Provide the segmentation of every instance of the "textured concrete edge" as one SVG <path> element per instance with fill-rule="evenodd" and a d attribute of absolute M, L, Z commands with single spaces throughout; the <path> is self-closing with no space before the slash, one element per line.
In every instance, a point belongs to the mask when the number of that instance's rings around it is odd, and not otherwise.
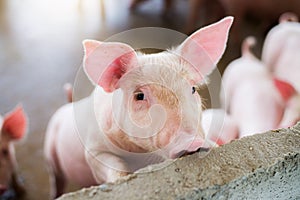
<path fill-rule="evenodd" d="M 187 193 L 182 194 L 182 196 L 176 196 L 180 199 L 200 199 L 198 198 L 207 199 L 226 199 L 234 197 L 244 197 L 242 196 L 233 195 L 242 187 L 242 188 L 250 182 L 253 186 L 269 180 L 273 175 L 277 173 L 281 173 L 283 169 L 278 166 L 292 166 L 296 165 L 295 170 L 299 170 L 299 157 L 300 149 L 295 152 L 291 152 L 285 155 L 278 158 L 275 163 L 270 164 L 272 165 L 257 168 L 251 173 L 246 174 L 242 174 L 238 177 L 236 179 L 232 180 L 221 186 L 219 185 L 210 186 L 202 189 L 196 188 Z M 114 187 L 129 183 L 133 179 L 140 178 L 138 174 L 133 174 L 125 177 L 113 184 L 106 184 L 105 188 L 101 188 L 99 191 L 99 186 L 83 189 L 79 191 L 63 195 L 61 199 L 65 200 L 70 199 L 87 199 L 98 196 L 99 197 L 95 199 L 101 198 L 101 191 L 106 193 L 114 189 Z M 277 132 L 281 134 L 291 134 L 296 136 L 300 136 L 300 121 L 298 124 L 293 127 L 286 129 L 282 129 L 270 131 L 265 133 L 273 132 Z M 153 165 L 140 170 L 147 172 L 156 167 Z M 243 142 L 247 143 L 248 138 L 243 138 Z M 248 137 L 251 138 L 256 138 L 256 135 Z M 182 160 L 188 160 L 185 156 Z M 217 148 L 223 148 L 222 146 Z M 244 196 L 244 193 L 240 194 Z M 292 172 L 294 170 L 289 170 Z M 289 142 L 286 144 L 289 145 Z"/>
<path fill-rule="evenodd" d="M 260 193 L 254 193 L 254 187 L 262 187 L 259 185 L 264 185 L 269 184 L 268 187 L 269 192 L 271 192 L 277 187 L 269 183 L 273 180 L 275 176 L 280 177 L 280 180 L 287 182 L 284 176 L 288 173 L 292 174 L 295 173 L 300 176 L 300 153 L 288 153 L 284 158 L 278 159 L 278 161 L 272 165 L 268 167 L 257 168 L 254 172 L 238 178 L 224 185 L 217 185 L 203 189 L 196 189 L 192 190 L 189 194 L 184 194 L 183 196 L 176 198 L 181 200 L 208 199 L 270 199 L 283 199 L 276 197 L 276 193 L 269 194 L 267 198 L 266 194 Z M 285 194 L 284 199 L 293 199 L 300 198 L 300 179 L 296 179 L 298 180 L 295 184 L 298 189 L 287 189 L 289 190 L 282 189 L 277 192 L 284 193 L 291 193 L 289 194 Z"/>

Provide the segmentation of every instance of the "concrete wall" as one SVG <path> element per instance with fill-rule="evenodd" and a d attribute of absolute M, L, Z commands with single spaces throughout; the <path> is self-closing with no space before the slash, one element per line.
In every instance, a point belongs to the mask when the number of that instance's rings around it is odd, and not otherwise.
<path fill-rule="evenodd" d="M 178 159 L 174 162 L 150 166 L 139 171 L 139 173 L 128 176 L 114 184 L 107 184 L 82 190 L 74 193 L 67 194 L 60 198 L 61 200 L 106 199 L 135 199 L 139 200 L 144 199 L 300 199 L 300 122 L 296 126 L 289 129 L 278 130 L 243 138 L 217 148 L 213 148 L 210 152 L 206 153 L 202 152 L 198 153 Z M 163 168 L 159 170 L 153 170 L 159 167 Z"/>

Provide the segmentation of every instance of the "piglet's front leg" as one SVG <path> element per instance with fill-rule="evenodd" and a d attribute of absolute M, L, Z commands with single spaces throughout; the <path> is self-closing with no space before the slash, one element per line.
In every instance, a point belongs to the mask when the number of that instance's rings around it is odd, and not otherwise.
<path fill-rule="evenodd" d="M 96 181 L 99 184 L 110 182 L 114 182 L 120 178 L 129 174 L 129 170 L 126 163 L 121 158 L 110 153 L 95 153 L 87 151 L 85 154 L 87 162 L 88 163 Z"/>

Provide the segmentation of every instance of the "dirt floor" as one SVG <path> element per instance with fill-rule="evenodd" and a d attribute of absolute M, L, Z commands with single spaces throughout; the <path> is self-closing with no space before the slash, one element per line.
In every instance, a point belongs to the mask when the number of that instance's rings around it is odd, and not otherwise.
<path fill-rule="evenodd" d="M 0 89 L 1 93 L 0 104 L 0 113 L 4 114 L 14 108 L 18 103 L 22 103 L 29 117 L 29 127 L 27 137 L 16 145 L 17 158 L 19 165 L 19 171 L 27 191 L 27 198 L 31 200 L 47 199 L 49 195 L 49 189 L 48 176 L 43 156 L 43 148 L 44 136 L 48 121 L 57 108 L 66 103 L 66 97 L 62 88 L 65 82 L 74 83 L 76 75 L 81 65 L 83 55 L 82 40 L 87 38 L 100 40 L 104 40 L 117 33 L 134 28 L 151 26 L 167 28 L 183 32 L 188 8 L 187 1 L 181 0 L 176 0 L 176 6 L 172 14 L 164 19 L 160 14 L 162 1 L 150 1 L 133 13 L 128 10 L 129 0 L 110 0 L 104 1 L 105 14 L 99 0 L 91 0 L 87 1 L 79 0 L 27 0 L 23 1 L 13 0 L 0 0 Z M 230 34 L 228 47 L 218 67 L 221 74 L 229 62 L 240 55 L 240 40 L 246 36 L 253 35 L 258 36 L 258 44 L 255 48 L 255 54 L 259 55 L 263 38 L 270 27 L 262 27 L 260 22 L 252 19 L 245 19 L 243 26 L 236 34 Z M 81 85 L 78 96 L 86 96 L 92 89 L 87 83 Z M 202 91 L 206 102 L 206 107 L 210 107 L 210 99 L 207 91 Z M 201 17 L 197 28 L 213 20 Z M 70 187 L 69 191 L 73 191 L 75 187 Z"/>

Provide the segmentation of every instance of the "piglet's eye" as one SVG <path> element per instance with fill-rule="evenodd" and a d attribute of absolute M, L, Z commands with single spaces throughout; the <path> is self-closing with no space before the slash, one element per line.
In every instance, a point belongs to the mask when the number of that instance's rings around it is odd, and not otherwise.
<path fill-rule="evenodd" d="M 192 88 L 192 93 L 193 95 L 196 91 L 196 87 L 194 85 Z"/>
<path fill-rule="evenodd" d="M 134 96 L 135 100 L 140 101 L 144 100 L 145 98 L 145 96 L 143 92 L 138 92 L 134 94 Z"/>

